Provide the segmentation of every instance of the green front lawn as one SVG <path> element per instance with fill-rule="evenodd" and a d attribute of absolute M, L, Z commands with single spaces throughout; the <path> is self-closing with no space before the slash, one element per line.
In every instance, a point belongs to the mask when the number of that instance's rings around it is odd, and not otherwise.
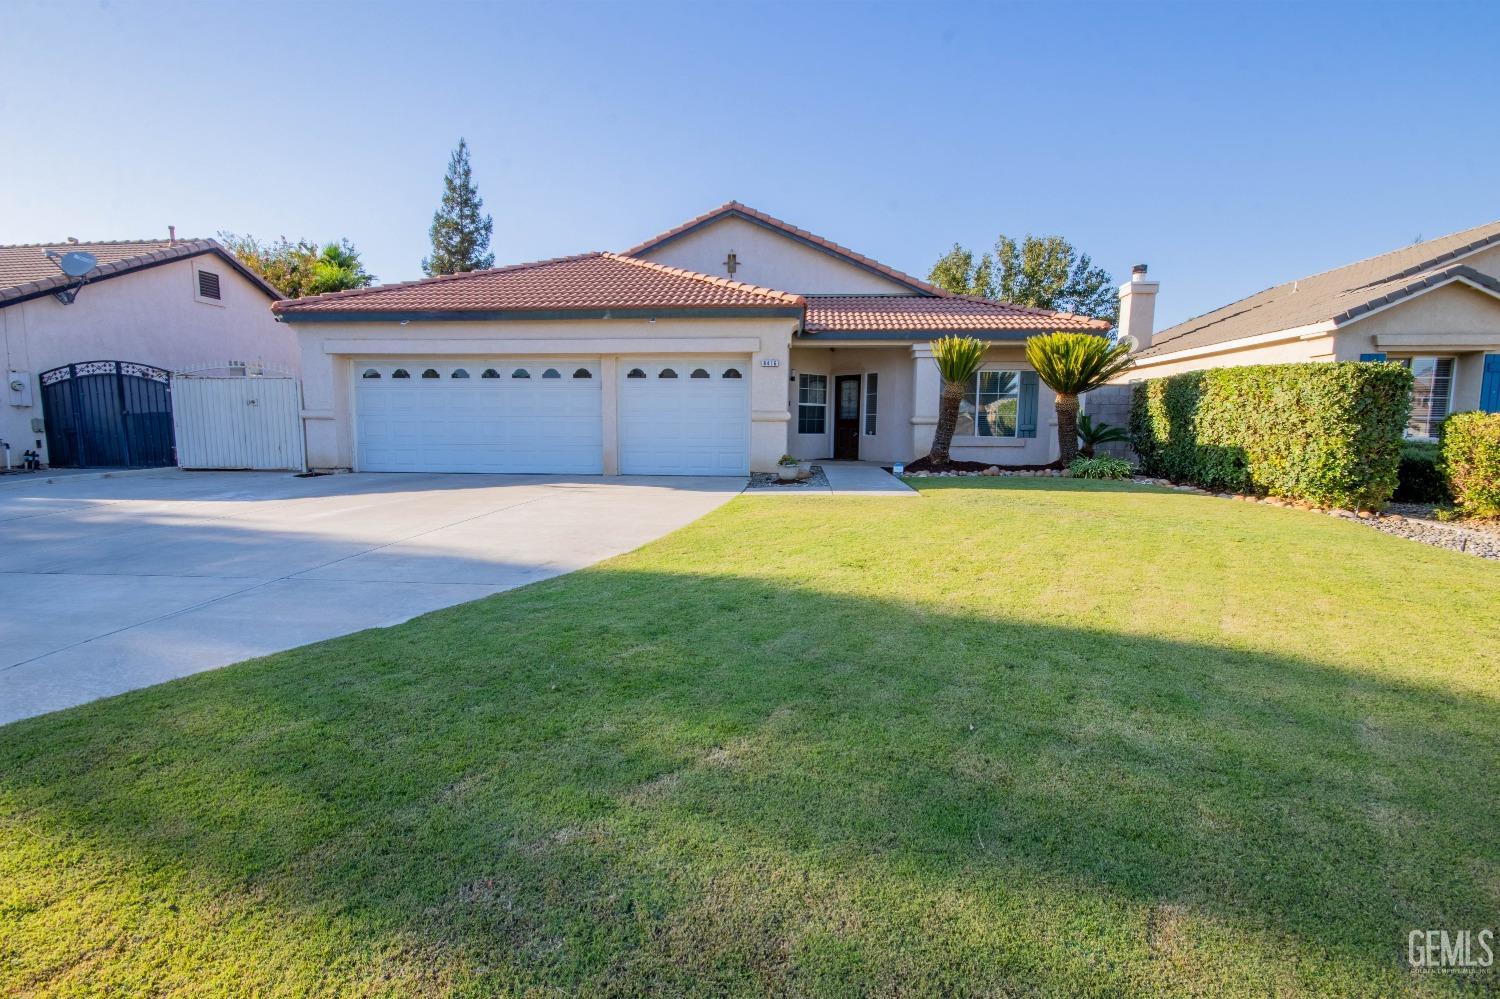
<path fill-rule="evenodd" d="M 743 497 L 685 531 L 597 568 L 421 618 L 0 729 L 0 993 L 671 994 L 1406 994 L 1496 988 L 1498 980 L 1408 971 L 1407 932 L 1500 925 L 1500 567 L 1318 515 L 1130 486 L 1043 479 L 925 480 L 921 500 Z"/>

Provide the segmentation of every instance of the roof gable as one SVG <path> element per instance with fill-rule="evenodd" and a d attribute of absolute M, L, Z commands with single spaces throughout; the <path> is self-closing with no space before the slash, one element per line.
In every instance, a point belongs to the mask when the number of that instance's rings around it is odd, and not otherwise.
<path fill-rule="evenodd" d="M 939 288 L 826 239 L 743 204 L 732 201 L 624 251 L 627 256 L 642 257 L 702 271 L 719 271 L 725 254 L 732 249 L 743 260 L 744 276 L 757 282 L 814 294 L 884 294 L 901 293 L 942 296 L 948 294 Z"/>
<path fill-rule="evenodd" d="M 206 254 L 216 255 L 274 302 L 282 297 L 280 292 L 248 268 L 214 239 L 189 240 L 154 240 L 44 243 L 0 246 L 0 307 L 42 297 L 76 284 L 77 280 L 64 274 L 46 254 L 49 249 L 61 253 L 78 251 L 92 253 L 99 264 L 84 277 L 91 284 L 157 266 Z"/>
<path fill-rule="evenodd" d="M 608 315 L 723 312 L 802 316 L 803 297 L 615 254 L 594 252 L 554 259 L 276 302 L 272 310 L 290 319 L 404 318 L 414 316 L 457 319 L 502 318 L 563 318 Z"/>
<path fill-rule="evenodd" d="M 1454 234 L 1416 244 L 1273 287 L 1154 334 L 1151 346 L 1138 356 L 1148 357 L 1321 323 L 1343 324 L 1432 286 L 1432 282 L 1451 279 L 1458 267 L 1483 281 L 1492 279 L 1458 263 L 1466 258 L 1500 244 L 1500 220 Z"/>

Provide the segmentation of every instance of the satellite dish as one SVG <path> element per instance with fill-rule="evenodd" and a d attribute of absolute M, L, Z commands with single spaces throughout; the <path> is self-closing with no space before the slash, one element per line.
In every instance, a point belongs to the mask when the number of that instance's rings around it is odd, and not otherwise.
<path fill-rule="evenodd" d="M 62 255 L 58 263 L 61 270 L 69 277 L 81 277 L 96 268 L 98 263 L 95 255 L 84 251 L 73 251 Z"/>

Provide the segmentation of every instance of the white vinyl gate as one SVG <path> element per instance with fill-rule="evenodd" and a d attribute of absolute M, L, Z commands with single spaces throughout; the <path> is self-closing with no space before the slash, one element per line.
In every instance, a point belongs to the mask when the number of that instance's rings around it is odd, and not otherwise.
<path fill-rule="evenodd" d="M 246 376 L 212 377 L 178 374 L 172 378 L 173 417 L 178 466 L 189 469 L 233 469 L 304 470 L 304 441 L 300 412 L 300 386 L 297 378 L 277 376 Z"/>

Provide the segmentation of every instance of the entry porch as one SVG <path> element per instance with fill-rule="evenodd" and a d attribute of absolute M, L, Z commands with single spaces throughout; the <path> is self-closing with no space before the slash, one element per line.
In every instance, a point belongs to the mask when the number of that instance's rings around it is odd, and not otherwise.
<path fill-rule="evenodd" d="M 930 452 L 938 416 L 941 382 L 929 343 L 852 343 L 827 346 L 794 340 L 789 353 L 787 452 L 798 459 L 909 462 Z M 1054 396 L 1025 360 L 1023 341 L 998 343 L 987 351 L 983 367 L 965 397 L 951 451 L 956 460 L 985 462 L 1003 467 L 1046 464 L 1058 458 Z"/>

